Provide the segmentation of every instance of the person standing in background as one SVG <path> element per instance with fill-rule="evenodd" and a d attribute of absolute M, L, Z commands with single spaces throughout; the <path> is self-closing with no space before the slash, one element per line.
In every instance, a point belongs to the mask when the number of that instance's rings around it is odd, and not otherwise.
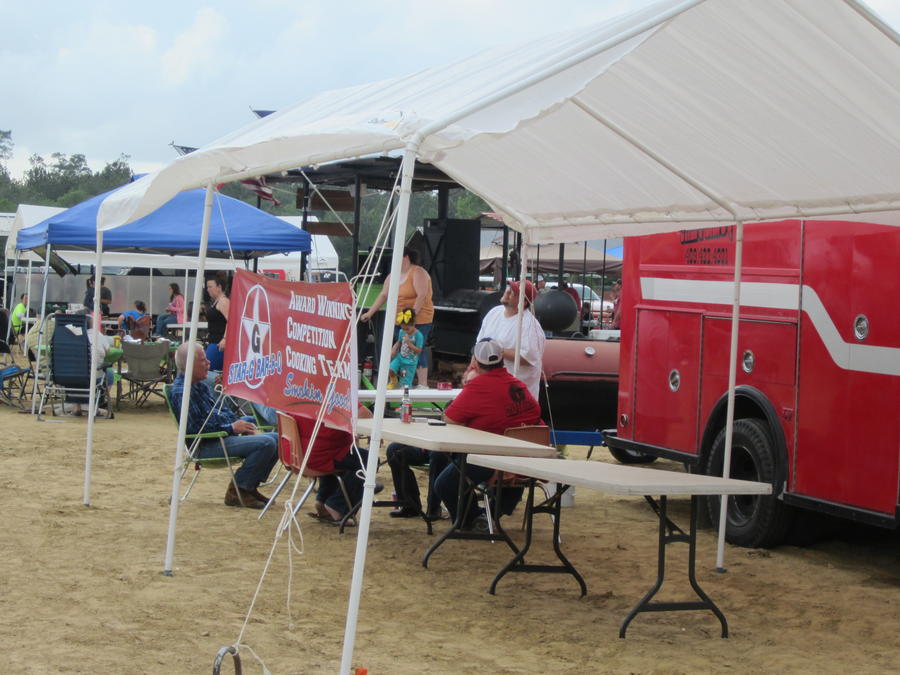
<path fill-rule="evenodd" d="M 617 279 L 613 284 L 614 301 L 613 306 L 611 324 L 611 328 L 615 330 L 620 330 L 621 316 L 621 292 L 622 284 L 621 279 Z"/>
<path fill-rule="evenodd" d="M 86 279 L 86 290 L 84 295 L 82 304 L 83 304 L 87 313 L 92 313 L 94 309 L 94 277 L 91 276 Z"/>
<path fill-rule="evenodd" d="M 210 363 L 209 369 L 215 371 L 221 371 L 224 363 L 225 335 L 230 302 L 227 292 L 227 281 L 218 275 L 206 281 L 206 288 L 211 300 L 206 311 L 206 316 L 208 328 L 208 346 L 206 350 L 206 355 Z"/>
<path fill-rule="evenodd" d="M 516 377 L 525 384 L 529 392 L 535 399 L 539 398 L 543 354 L 546 340 L 544 331 L 531 309 L 537 293 L 533 283 L 525 280 L 519 369 Z M 500 305 L 490 310 L 483 319 L 476 343 L 490 337 L 503 348 L 503 358 L 507 370 L 511 373 L 514 368 L 516 337 L 518 330 L 519 316 L 518 307 L 520 283 L 515 281 L 509 283 L 500 300 Z M 474 356 L 463 378 L 465 383 L 475 374 L 478 365 Z"/>
<path fill-rule="evenodd" d="M 423 344 L 427 342 L 428 335 L 432 331 L 434 311 L 432 299 L 432 285 L 430 276 L 426 270 L 418 265 L 418 252 L 409 247 L 404 247 L 400 272 L 397 311 L 412 309 L 415 315 L 415 327 L 422 336 Z M 386 302 L 392 276 L 388 275 L 385 279 L 382 290 L 369 309 L 360 316 L 360 321 L 369 321 Z M 427 388 L 428 365 L 427 350 L 423 349 L 419 352 L 416 375 L 419 388 Z M 385 330 L 390 330 L 394 317 L 388 317 L 385 322 Z M 398 329 L 394 340 L 402 340 L 402 329 Z"/>
<path fill-rule="evenodd" d="M 110 313 L 110 307 L 112 300 L 112 294 L 110 289 L 106 285 L 106 278 L 101 276 L 100 303 L 100 309 L 101 313 L 104 317 L 108 317 Z"/>

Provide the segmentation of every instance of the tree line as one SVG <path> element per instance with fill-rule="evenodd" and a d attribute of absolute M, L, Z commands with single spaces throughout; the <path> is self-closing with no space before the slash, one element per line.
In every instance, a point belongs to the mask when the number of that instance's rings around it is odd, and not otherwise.
<path fill-rule="evenodd" d="M 11 176 L 5 162 L 12 157 L 14 145 L 11 131 L 0 130 L 0 212 L 15 212 L 19 204 L 28 204 L 68 208 L 97 195 L 123 185 L 131 180 L 132 172 L 128 156 L 124 154 L 98 171 L 91 170 L 84 154 L 67 155 L 57 152 L 47 158 L 34 154 L 29 159 L 29 167 L 20 179 Z M 278 206 L 266 201 L 259 203 L 255 195 L 238 182 L 222 186 L 222 193 L 254 205 L 274 215 L 298 215 L 294 197 L 299 184 L 279 184 L 276 189 L 276 196 L 282 204 Z M 389 193 L 382 191 L 370 190 L 361 203 L 360 247 L 364 249 L 372 246 L 389 200 Z M 491 210 L 485 202 L 465 189 L 451 190 L 449 202 L 449 218 L 478 218 L 481 212 Z M 407 236 L 417 227 L 423 225 L 426 219 L 437 217 L 437 194 L 432 192 L 417 192 L 412 195 Z M 332 241 L 338 253 L 342 270 L 349 273 L 352 269 L 352 237 L 332 237 Z M 335 220 L 334 214 L 323 212 L 312 212 L 321 220 Z M 348 225 L 352 223 L 352 213 L 340 214 Z"/>

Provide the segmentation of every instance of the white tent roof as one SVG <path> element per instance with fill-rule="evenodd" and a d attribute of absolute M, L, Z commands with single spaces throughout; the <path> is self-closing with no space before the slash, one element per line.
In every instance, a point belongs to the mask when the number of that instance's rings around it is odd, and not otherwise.
<path fill-rule="evenodd" d="M 667 0 L 618 20 L 520 45 L 493 49 L 459 62 L 396 79 L 324 93 L 258 121 L 178 160 L 109 197 L 99 212 L 98 226 L 106 230 L 144 215 L 181 190 L 219 181 L 404 147 L 408 141 L 422 139 L 418 154 L 484 198 L 531 242 L 593 239 L 732 222 L 900 208 L 900 49 L 897 35 L 856 0 Z"/>
<path fill-rule="evenodd" d="M 64 208 L 24 204 L 18 204 L 14 219 L 9 231 L 5 247 L 5 257 L 10 260 L 14 259 L 16 254 L 16 243 L 18 231 L 36 224 L 65 210 Z M 18 259 L 27 263 L 28 260 L 39 261 L 44 260 L 30 251 L 21 251 Z"/>

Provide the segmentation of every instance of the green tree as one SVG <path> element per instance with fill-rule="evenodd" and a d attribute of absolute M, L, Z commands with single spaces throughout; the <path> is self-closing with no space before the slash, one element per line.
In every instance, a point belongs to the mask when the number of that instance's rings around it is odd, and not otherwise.
<path fill-rule="evenodd" d="M 12 151 L 13 147 L 12 134 L 11 130 L 3 131 L 5 130 L 0 130 L 0 160 L 6 160 L 12 158 Z"/>

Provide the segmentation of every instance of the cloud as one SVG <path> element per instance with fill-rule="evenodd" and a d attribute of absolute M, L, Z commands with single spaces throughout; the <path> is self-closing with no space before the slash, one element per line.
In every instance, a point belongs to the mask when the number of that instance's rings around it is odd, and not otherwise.
<path fill-rule="evenodd" d="M 176 36 L 171 47 L 163 53 L 160 60 L 161 74 L 163 81 L 169 84 L 179 85 L 186 82 L 199 71 L 214 68 L 217 61 L 217 48 L 227 32 L 228 20 L 214 8 L 205 7 L 197 11 L 193 24 L 185 31 Z"/>

